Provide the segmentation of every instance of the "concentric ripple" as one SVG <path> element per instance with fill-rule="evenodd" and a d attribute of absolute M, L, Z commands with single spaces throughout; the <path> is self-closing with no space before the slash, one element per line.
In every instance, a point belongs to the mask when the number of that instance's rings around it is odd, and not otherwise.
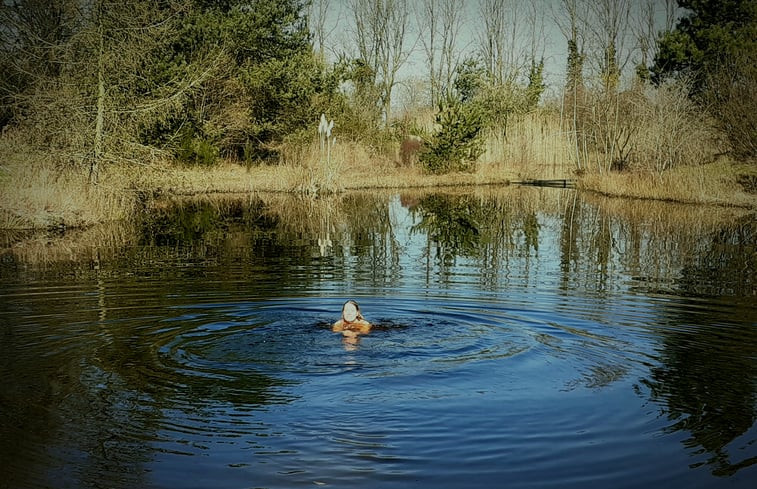
<path fill-rule="evenodd" d="M 422 197 L 357 195 L 303 202 L 236 203 L 223 212 L 212 203 L 182 208 L 146 228 L 116 255 L 92 253 L 93 261 L 36 268 L 11 261 L 4 266 L 0 306 L 0 457 L 4 487 L 216 488 L 379 487 L 385 489 L 483 487 L 709 487 L 752 488 L 757 468 L 755 392 L 757 337 L 754 300 L 753 227 L 745 219 L 733 226 L 720 219 L 692 226 L 688 207 L 682 223 L 666 221 L 667 210 L 646 210 L 586 201 L 578 194 L 503 190 L 501 195 Z M 353 343 L 330 329 L 347 297 L 357 299 L 374 330 Z"/>
<path fill-rule="evenodd" d="M 499 306 L 489 302 L 461 302 L 421 299 L 369 298 L 360 300 L 366 316 L 374 325 L 371 333 L 360 338 L 357 344 L 349 344 L 330 330 L 330 323 L 337 318 L 341 303 L 339 299 L 311 298 L 192 306 L 178 309 L 182 314 L 165 321 L 172 324 L 156 346 L 156 369 L 170 384 L 215 392 L 246 394 L 253 387 L 273 388 L 306 381 L 313 376 L 331 376 L 359 369 L 359 375 L 377 378 L 396 377 L 421 377 L 431 373 L 453 376 L 456 372 L 472 369 L 471 365 L 489 361 L 501 371 L 504 362 L 511 362 L 510 369 L 523 369 L 526 376 L 545 365 L 559 361 L 566 365 L 565 387 L 576 383 L 600 385 L 624 375 L 629 360 L 622 340 L 581 328 L 580 324 L 564 324 L 553 314 L 547 319 L 534 312 Z M 350 354 L 350 360 L 345 362 L 345 354 Z"/>

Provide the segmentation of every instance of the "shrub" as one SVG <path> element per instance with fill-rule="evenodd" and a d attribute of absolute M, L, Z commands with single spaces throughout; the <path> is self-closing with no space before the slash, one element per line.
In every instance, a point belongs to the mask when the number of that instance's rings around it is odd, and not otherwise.
<path fill-rule="evenodd" d="M 715 69 L 709 73 L 707 78 L 708 88 L 704 95 L 704 99 L 710 111 L 716 119 L 717 124 L 727 137 L 733 152 L 736 156 L 744 159 L 757 158 L 757 54 L 749 50 L 722 59 Z"/>
<path fill-rule="evenodd" d="M 646 171 L 660 173 L 680 166 L 702 164 L 712 159 L 715 153 L 721 150 L 722 145 L 712 119 L 696 103 L 690 96 L 690 82 L 680 80 L 663 83 L 657 86 L 643 84 L 627 91 L 619 92 L 602 90 L 590 91 L 581 94 L 581 103 L 575 107 L 574 132 L 577 159 L 585 161 L 578 169 L 587 168 L 587 163 L 592 162 L 600 173 L 612 170 Z"/>
<path fill-rule="evenodd" d="M 454 97 L 447 97 L 444 101 L 440 102 L 439 111 L 435 119 L 440 129 L 431 137 L 419 158 L 424 168 L 433 173 L 445 173 L 453 171 L 474 171 L 477 158 L 483 153 L 483 146 L 481 138 L 481 130 L 483 126 L 483 119 L 480 111 L 475 104 L 463 103 Z"/>
<path fill-rule="evenodd" d="M 650 87 L 644 95 L 640 95 L 635 105 L 636 119 L 642 122 L 632 141 L 629 163 L 631 169 L 652 170 L 658 173 L 681 166 L 702 164 L 712 159 L 714 152 L 718 150 L 717 134 L 712 122 L 689 96 L 689 87 L 685 82 L 680 82 L 664 83 L 657 87 Z"/>
<path fill-rule="evenodd" d="M 176 156 L 183 162 L 188 163 L 209 166 L 215 163 L 219 155 L 219 151 L 217 147 L 205 139 L 187 133 L 182 139 Z"/>

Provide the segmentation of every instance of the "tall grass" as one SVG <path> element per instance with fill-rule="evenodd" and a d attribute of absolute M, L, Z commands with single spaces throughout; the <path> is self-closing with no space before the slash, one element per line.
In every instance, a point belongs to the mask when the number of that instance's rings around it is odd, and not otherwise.
<path fill-rule="evenodd" d="M 738 182 L 738 173 L 733 164 L 723 161 L 694 166 L 680 166 L 662 173 L 650 172 L 625 172 L 605 174 L 589 173 L 582 176 L 579 182 L 581 188 L 598 192 L 609 196 L 628 197 L 649 200 L 659 200 L 683 203 L 712 204 L 726 206 L 757 207 L 757 196 L 746 192 Z"/>
<path fill-rule="evenodd" d="M 549 109 L 543 109 L 514 117 L 509 121 L 506 133 L 498 128 L 492 128 L 487 131 L 484 146 L 485 150 L 479 161 L 482 171 L 492 171 L 487 166 L 499 167 L 501 172 L 513 174 L 519 179 L 561 179 L 570 178 L 573 168 L 572 163 L 571 142 L 561 124 L 559 112 Z"/>
<path fill-rule="evenodd" d="M 294 183 L 293 188 L 296 192 L 308 195 L 327 194 L 343 191 L 344 183 L 341 174 L 345 163 L 346 145 L 338 144 L 331 148 L 330 154 L 326 155 L 324 150 L 315 143 L 301 145 L 295 145 L 291 144 L 283 145 L 281 149 L 282 176 Z"/>
<path fill-rule="evenodd" d="M 340 142 L 339 138 L 331 148 L 330 157 L 325 156 L 316 142 L 300 142 L 294 141 L 285 143 L 279 148 L 281 159 L 278 168 L 281 174 L 283 190 L 312 196 L 337 193 L 345 190 L 369 186 L 380 186 L 381 175 L 387 177 L 394 171 L 394 157 L 378 149 L 367 146 L 359 142 L 346 140 Z"/>
<path fill-rule="evenodd" d="M 63 227 L 84 227 L 101 222 L 122 220 L 131 216 L 135 210 L 137 201 L 135 194 L 127 190 L 124 176 L 118 172 L 108 172 L 103 177 L 100 185 L 94 186 L 89 183 L 86 170 L 63 167 L 48 154 L 33 150 L 18 140 L 6 135 L 2 138 L 6 152 L 3 156 L 3 169 L 0 184 L 0 228 L 11 229 Z"/>

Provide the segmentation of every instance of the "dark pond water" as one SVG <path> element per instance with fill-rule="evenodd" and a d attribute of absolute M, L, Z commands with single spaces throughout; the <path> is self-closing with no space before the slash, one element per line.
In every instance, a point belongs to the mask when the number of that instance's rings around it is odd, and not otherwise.
<path fill-rule="evenodd" d="M 0 269 L 0 486 L 12 488 L 260 488 L 321 487 L 347 488 L 592 487 L 752 487 L 757 477 L 757 226 L 754 215 L 716 209 L 602 200 L 559 189 L 510 188 L 454 194 L 352 195 L 315 201 L 270 197 L 192 201 L 162 206 L 135 227 L 35 238 L 22 247 L 6 241 Z M 329 329 L 347 298 L 356 298 L 375 329 L 354 346 Z"/>

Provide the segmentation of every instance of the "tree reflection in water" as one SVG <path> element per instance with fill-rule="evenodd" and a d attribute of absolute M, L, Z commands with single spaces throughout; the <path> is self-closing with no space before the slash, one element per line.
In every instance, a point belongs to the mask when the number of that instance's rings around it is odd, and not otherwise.
<path fill-rule="evenodd" d="M 522 259 L 527 262 L 538 254 L 540 225 L 536 210 L 544 202 L 530 194 L 522 194 L 514 188 L 500 192 L 493 191 L 459 195 L 431 194 L 414 197 L 403 196 L 403 201 L 416 220 L 409 232 L 425 237 L 425 249 L 422 255 L 431 260 L 425 264 L 427 277 L 436 266 L 442 280 L 449 277 L 450 268 L 455 266 L 459 258 L 469 258 L 478 270 L 481 283 L 487 290 L 494 290 L 501 286 L 508 269 L 508 262 L 512 259 Z"/>
<path fill-rule="evenodd" d="M 673 309 L 664 312 L 662 324 L 648 326 L 661 343 L 660 365 L 652 368 L 650 378 L 642 380 L 652 400 L 661 404 L 671 422 L 669 432 L 683 431 L 692 435 L 683 443 L 695 453 L 702 449 L 711 455 L 706 463 L 711 466 L 714 474 L 727 476 L 757 462 L 757 457 L 732 460 L 750 439 L 739 443 L 738 438 L 753 427 L 757 410 L 757 365 L 754 361 L 757 350 L 757 311 L 753 305 L 757 287 L 757 222 L 752 214 L 726 218 L 707 216 L 711 209 L 691 209 L 685 206 L 595 199 L 590 203 L 573 196 L 558 203 L 562 282 L 564 290 L 577 286 L 605 294 L 618 286 L 618 272 L 629 271 L 633 276 L 631 288 L 641 292 L 718 301 L 718 297 L 727 297 L 728 313 L 734 320 L 727 322 L 721 309 L 709 315 L 694 301 L 691 308 L 681 308 L 679 300 Z M 428 236 L 428 255 L 432 254 L 440 267 L 451 267 L 459 257 L 478 258 L 482 277 L 491 269 L 503 270 L 512 251 L 520 249 L 522 254 L 539 253 L 539 216 L 527 207 L 514 208 L 511 200 L 461 196 L 432 195 L 415 200 L 411 208 L 420 217 L 412 231 Z M 583 381 L 586 386 L 604 386 L 626 373 L 623 366 L 598 363 Z"/>
<path fill-rule="evenodd" d="M 756 418 L 757 398 L 755 387 L 757 380 L 757 311 L 754 306 L 757 275 L 757 223 L 751 215 L 711 231 L 699 245 L 701 251 L 688 257 L 686 265 L 681 268 L 677 295 L 691 298 L 689 307 L 667 307 L 664 313 L 664 323 L 658 331 L 662 340 L 661 355 L 662 365 L 651 369 L 650 377 L 642 382 L 649 388 L 652 399 L 661 404 L 671 423 L 669 431 L 686 431 L 691 436 L 683 443 L 692 451 L 703 449 L 711 455 L 707 461 L 716 475 L 729 476 L 741 469 L 757 463 L 757 457 L 738 458 L 740 452 L 751 440 L 738 441 L 754 424 Z M 715 308 L 710 305 L 720 299 L 724 306 Z M 702 307 L 703 300 L 707 300 L 708 307 Z"/>
<path fill-rule="evenodd" d="M 169 324 L 155 328 L 154 317 L 173 310 L 175 297 L 210 294 L 215 298 L 236 297 L 240 288 L 270 299 L 313 290 L 326 294 L 335 283 L 361 284 L 363 294 L 385 294 L 389 288 L 454 286 L 463 274 L 469 289 L 497 292 L 508 291 L 516 280 L 535 293 L 547 282 L 563 297 L 568 310 L 577 296 L 593 300 L 591 311 L 571 311 L 599 324 L 617 325 L 616 297 L 675 298 L 648 302 L 655 320 L 650 325 L 620 324 L 646 330 L 658 350 L 638 387 L 671 419 L 667 430 L 687 433 L 686 447 L 693 453 L 704 451 L 714 474 L 726 476 L 756 462 L 755 457 L 738 458 L 743 435 L 753 429 L 756 407 L 757 314 L 754 303 L 757 286 L 757 233 L 754 215 L 740 215 L 735 211 L 602 199 L 570 191 L 510 188 L 461 194 L 405 193 L 398 199 L 390 194 L 350 194 L 315 200 L 277 196 L 236 199 L 195 199 L 156 208 L 141 226 L 129 225 L 110 232 L 92 230 L 46 239 L 39 244 L 6 251 L 0 273 L 6 288 L 43 278 L 49 285 L 60 286 L 54 277 L 75 277 L 80 288 L 93 291 L 84 308 L 80 298 L 66 302 L 29 298 L 21 306 L 9 301 L 0 304 L 0 312 L 42 317 L 51 338 L 78 333 L 67 318 L 76 317 L 79 324 L 97 323 L 99 333 L 64 350 L 48 352 L 34 329 L 5 328 L 2 400 L 7 420 L 2 426 L 2 458 L 15 466 L 28 462 L 30 474 L 50 460 L 18 461 L 30 442 L 86 457 L 92 481 L 104 473 L 128 474 L 130 465 L 149 462 L 151 448 L 141 440 L 154 439 L 167 409 L 203 418 L 202 400 L 233 406 L 289 402 L 278 393 L 287 380 L 274 372 L 228 371 L 221 377 L 183 374 L 167 343 L 156 353 L 156 328 L 169 337 L 189 333 Z M 582 338 L 585 355 L 600 352 L 582 364 L 587 368 L 573 386 L 602 389 L 630 374 L 624 358 L 601 358 L 603 339 L 576 328 L 563 333 Z M 135 293 L 152 280 L 161 284 L 161 296 L 148 299 Z M 291 353 L 285 349 L 271 351 L 271 364 L 286 364 Z M 142 478 L 134 473 L 121 479 L 125 488 L 141 484 Z M 536 337 L 544 348 L 562 349 L 554 338 Z M 398 208 L 411 217 L 406 230 L 395 218 Z M 185 320 L 184 328 L 204 324 L 202 318 Z M 18 371 L 27 372 L 23 385 L 13 381 Z M 40 345 L 29 353 L 27 345 Z"/>

